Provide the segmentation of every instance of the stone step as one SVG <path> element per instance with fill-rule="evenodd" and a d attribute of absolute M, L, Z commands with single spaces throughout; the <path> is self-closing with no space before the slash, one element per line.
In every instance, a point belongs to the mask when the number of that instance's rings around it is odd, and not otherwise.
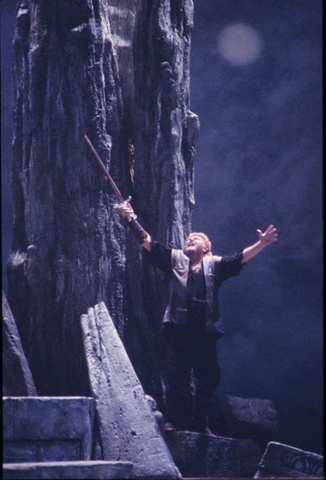
<path fill-rule="evenodd" d="M 118 479 L 129 479 L 133 478 L 133 466 L 132 462 L 108 461 L 69 461 L 67 462 L 41 462 L 11 463 L 3 464 L 3 478 L 6 479 L 59 479 Z"/>
<path fill-rule="evenodd" d="M 93 442 L 94 420 L 94 399 L 90 397 L 3 397 L 3 461 L 7 463 L 28 462 L 85 461 L 91 460 Z"/>

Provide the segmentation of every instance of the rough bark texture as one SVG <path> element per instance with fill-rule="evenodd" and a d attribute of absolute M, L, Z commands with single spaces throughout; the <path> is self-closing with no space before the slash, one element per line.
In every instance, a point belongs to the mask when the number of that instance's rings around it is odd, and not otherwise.
<path fill-rule="evenodd" d="M 79 317 L 90 307 L 102 301 L 106 304 L 146 392 L 161 402 L 161 367 L 158 353 L 160 321 L 159 303 L 161 278 L 150 268 L 142 265 L 141 249 L 123 224 L 119 210 L 115 209 L 116 198 L 85 142 L 84 135 L 88 135 L 124 196 L 132 195 L 134 208 L 148 232 L 164 244 L 179 247 L 190 230 L 191 211 L 193 204 L 193 162 L 199 125 L 198 118 L 189 111 L 189 69 L 190 33 L 193 22 L 193 0 L 68 0 L 20 0 L 17 6 L 13 66 L 13 113 L 14 119 L 12 185 L 14 204 L 13 242 L 8 264 L 8 301 L 13 312 L 38 393 L 42 395 L 90 395 Z"/>

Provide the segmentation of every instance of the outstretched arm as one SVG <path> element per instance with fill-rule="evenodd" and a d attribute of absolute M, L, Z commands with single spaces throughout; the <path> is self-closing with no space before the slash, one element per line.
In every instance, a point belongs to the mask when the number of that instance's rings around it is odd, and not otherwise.
<path fill-rule="evenodd" d="M 243 250 L 243 257 L 241 263 L 244 263 L 253 258 L 268 245 L 276 241 L 277 241 L 277 229 L 271 224 L 263 234 L 259 228 L 257 231 L 259 235 L 259 240 L 254 244 L 248 247 Z"/>
<path fill-rule="evenodd" d="M 147 251 L 151 251 L 151 239 L 150 235 L 146 232 L 136 220 L 131 217 L 134 212 L 130 204 L 126 205 L 121 206 L 122 215 L 125 220 L 131 228 L 135 236 L 138 241 Z"/>

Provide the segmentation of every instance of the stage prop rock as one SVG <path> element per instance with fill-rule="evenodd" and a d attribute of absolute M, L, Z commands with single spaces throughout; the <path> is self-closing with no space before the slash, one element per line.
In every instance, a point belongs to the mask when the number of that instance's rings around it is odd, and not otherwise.
<path fill-rule="evenodd" d="M 279 424 L 275 407 L 272 401 L 254 398 L 246 399 L 230 395 L 226 397 L 223 409 L 226 423 L 228 428 L 228 434 L 233 437 L 240 438 L 252 438 L 261 442 L 273 440 L 279 431 Z"/>
<path fill-rule="evenodd" d="M 3 379 L 3 395 L 8 396 L 37 396 L 37 392 L 29 366 L 24 353 L 19 335 L 14 318 L 4 293 L 2 292 L 2 359 L 3 363 L 2 367 Z"/>
<path fill-rule="evenodd" d="M 94 399 L 82 397 L 3 397 L 3 461 L 7 463 L 57 461 L 69 461 L 90 460 L 92 453 L 92 439 L 94 423 Z"/>
<path fill-rule="evenodd" d="M 117 460 L 132 461 L 134 465 L 134 478 L 181 478 L 181 474 L 175 465 L 162 436 L 156 420 L 140 383 L 105 305 L 102 301 L 81 317 L 81 322 L 90 382 L 99 423 L 100 441 L 104 460 Z"/>
<path fill-rule="evenodd" d="M 157 402 L 149 395 L 145 395 L 146 398 L 149 406 L 156 420 L 158 426 L 162 435 L 164 435 L 164 420 L 162 412 L 161 413 L 158 409 Z"/>
<path fill-rule="evenodd" d="M 133 478 L 132 471 L 132 463 L 128 462 L 85 461 L 72 461 L 70 462 L 52 462 L 22 463 L 16 464 L 12 463 L 3 465 L 3 478 L 15 480 L 24 479 L 29 479 L 33 480 L 40 479 L 97 479 L 101 480 L 120 479 L 129 479 Z"/>
<path fill-rule="evenodd" d="M 214 436 L 187 431 L 177 431 L 165 435 L 165 440 L 171 452 L 175 462 L 181 472 L 183 477 L 200 478 L 240 478 L 240 467 L 237 443 L 235 439 Z"/>
<path fill-rule="evenodd" d="M 323 456 L 311 452 L 307 452 L 293 447 L 276 442 L 269 442 L 259 465 L 258 471 L 253 478 L 324 478 L 323 461 Z"/>

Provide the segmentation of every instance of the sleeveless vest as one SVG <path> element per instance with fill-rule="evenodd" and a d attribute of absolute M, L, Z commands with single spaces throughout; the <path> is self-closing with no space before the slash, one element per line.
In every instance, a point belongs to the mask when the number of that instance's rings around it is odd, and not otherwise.
<path fill-rule="evenodd" d="M 172 273 L 169 281 L 167 298 L 164 312 L 163 323 L 183 324 L 187 324 L 187 291 L 186 291 L 190 262 L 189 258 L 184 254 L 182 250 L 178 250 L 172 249 L 171 262 Z M 206 291 L 206 331 L 217 334 L 218 338 L 222 337 L 224 334 L 223 322 L 220 316 L 218 297 L 218 282 L 216 265 L 223 258 L 219 256 L 207 255 L 203 257 L 203 267 Z"/>

